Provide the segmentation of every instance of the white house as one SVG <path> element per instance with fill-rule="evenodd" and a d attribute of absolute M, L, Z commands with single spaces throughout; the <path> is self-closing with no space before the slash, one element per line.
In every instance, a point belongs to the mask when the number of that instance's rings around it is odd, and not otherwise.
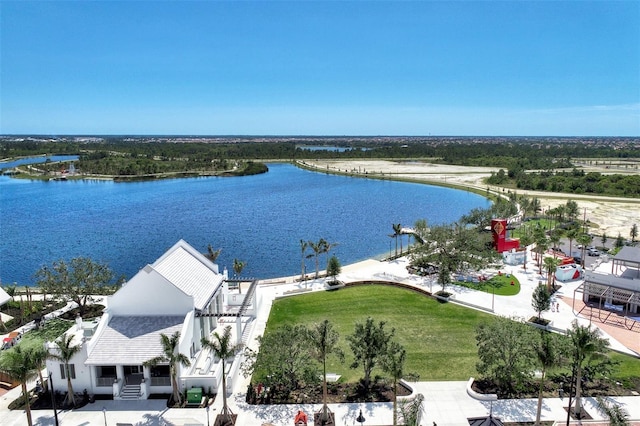
<path fill-rule="evenodd" d="M 207 392 L 216 393 L 221 379 L 221 362 L 201 347 L 200 339 L 231 324 L 237 342 L 241 341 L 257 311 L 257 281 L 239 280 L 228 280 L 226 268 L 221 274 L 216 265 L 181 239 L 154 263 L 143 268 L 118 291 L 107 299 L 107 308 L 99 321 L 85 322 L 78 318 L 75 325 L 65 333 L 74 333 L 73 344 L 82 345 L 82 350 L 69 362 L 74 392 L 81 393 L 86 389 L 90 394 L 110 394 L 115 399 L 146 399 L 151 394 L 169 394 L 171 390 L 168 364 L 151 367 L 142 366 L 144 362 L 162 354 L 160 334 L 171 336 L 176 331 L 180 332 L 179 351 L 190 359 L 191 367 L 179 367 L 178 380 L 181 391 L 200 386 Z M 47 364 L 48 371 L 52 373 L 55 389 L 66 392 L 65 368 L 59 361 L 49 360 Z M 49 350 L 54 353 L 58 346 L 54 343 L 46 343 Z M 235 370 L 240 361 L 226 364 Z"/>

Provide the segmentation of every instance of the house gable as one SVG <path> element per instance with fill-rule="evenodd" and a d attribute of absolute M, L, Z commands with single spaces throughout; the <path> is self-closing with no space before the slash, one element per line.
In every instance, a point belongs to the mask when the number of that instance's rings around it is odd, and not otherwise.
<path fill-rule="evenodd" d="M 183 316 L 190 311 L 192 311 L 194 306 L 193 297 L 185 293 L 170 282 L 151 266 L 148 265 L 140 271 L 108 300 L 108 311 L 113 316 L 145 316 L 152 315 Z"/>

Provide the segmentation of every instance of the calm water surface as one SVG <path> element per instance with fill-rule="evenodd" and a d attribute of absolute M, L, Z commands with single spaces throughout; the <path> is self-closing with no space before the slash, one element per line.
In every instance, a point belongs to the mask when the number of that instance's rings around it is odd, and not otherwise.
<path fill-rule="evenodd" d="M 343 265 L 388 253 L 395 244 L 388 235 L 392 233 L 392 222 L 410 226 L 423 217 L 431 224 L 454 221 L 474 207 L 486 207 L 489 203 L 485 198 L 468 192 L 434 186 L 328 175 L 306 171 L 287 164 L 270 164 L 267 174 L 246 177 L 174 179 L 149 182 L 117 183 L 109 181 L 82 181 L 48 182 L 21 180 L 0 176 L 0 280 L 3 285 L 16 282 L 21 285 L 33 284 L 35 270 L 55 260 L 83 256 L 108 263 L 115 273 L 129 278 L 147 264 L 153 262 L 180 238 L 204 252 L 208 244 L 223 250 L 217 262 L 232 271 L 233 258 L 246 261 L 243 276 L 265 278 L 299 274 L 301 260 L 300 239 L 316 241 L 321 238 L 340 244 L 332 251 Z M 308 259 L 307 270 L 314 270 L 314 259 Z"/>

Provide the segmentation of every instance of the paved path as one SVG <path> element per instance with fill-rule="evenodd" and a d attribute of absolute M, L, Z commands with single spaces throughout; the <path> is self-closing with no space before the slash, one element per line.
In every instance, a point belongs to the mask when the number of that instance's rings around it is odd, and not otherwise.
<path fill-rule="evenodd" d="M 438 426 L 455 425 L 468 425 L 467 418 L 488 415 L 490 411 L 504 421 L 531 421 L 535 419 L 537 399 L 498 400 L 492 403 L 478 401 L 467 394 L 467 382 L 421 382 L 409 384 L 415 392 L 425 396 L 422 425 L 430 426 L 435 422 Z M 167 409 L 163 400 L 131 401 L 99 401 L 77 410 L 59 413 L 60 425 L 105 425 L 114 426 L 118 423 L 128 423 L 141 426 L 207 424 L 207 413 L 205 409 Z M 508 267 L 503 272 L 515 274 L 521 282 L 521 293 L 516 296 L 498 296 L 450 285 L 447 290 L 454 293 L 454 300 L 476 306 L 486 311 L 494 310 L 496 314 L 513 317 L 528 318 L 536 314 L 531 306 L 531 297 L 534 287 L 545 278 L 537 274 L 533 263 L 529 263 L 526 273 L 520 266 Z M 322 405 L 298 404 L 271 406 L 251 406 L 243 402 L 249 380 L 237 374 L 233 378 L 233 393 L 229 399 L 230 408 L 238 415 L 237 425 L 258 426 L 268 422 L 278 426 L 290 426 L 297 410 L 301 409 L 308 413 L 319 410 Z M 400 259 L 389 263 L 371 260 L 344 267 L 340 279 L 347 282 L 370 280 L 392 280 L 436 291 L 439 286 L 419 277 L 409 275 L 406 269 L 407 259 Z M 274 298 L 294 294 L 298 291 L 321 291 L 325 288 L 322 280 L 313 280 L 303 285 L 290 277 L 262 282 L 260 289 L 261 306 L 248 339 L 249 346 L 255 346 L 255 338 L 263 333 Z M 361 410 L 368 426 L 393 424 L 391 403 L 330 404 L 338 425 L 356 425 L 355 419 Z M 588 324 L 588 318 L 579 318 L 564 301 L 573 297 L 573 291 L 580 283 L 570 283 L 563 286 L 556 301 L 561 304 L 558 312 L 545 312 L 544 317 L 552 320 L 554 328 L 567 329 L 574 320 Z M 26 425 L 26 415 L 22 412 L 7 410 L 8 404 L 18 397 L 21 389 L 17 388 L 0 397 L 0 426 Z M 556 420 L 565 425 L 567 399 L 545 398 L 543 404 L 542 420 Z M 615 401 L 623 405 L 633 419 L 640 421 L 640 397 L 615 397 Z M 54 425 L 53 411 L 33 411 L 35 425 Z M 593 398 L 584 398 L 584 406 L 594 420 L 604 420 L 595 407 Z M 222 398 L 217 398 L 209 413 L 209 423 L 212 424 L 221 408 Z M 634 352 L 605 332 L 613 348 L 630 353 Z"/>

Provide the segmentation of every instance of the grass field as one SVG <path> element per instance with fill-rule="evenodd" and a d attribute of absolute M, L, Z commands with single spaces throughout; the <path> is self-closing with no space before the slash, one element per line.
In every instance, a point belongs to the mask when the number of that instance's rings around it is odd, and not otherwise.
<path fill-rule="evenodd" d="M 303 324 L 310 326 L 328 318 L 340 335 L 340 343 L 346 358 L 344 365 L 329 357 L 327 372 L 341 374 L 346 382 L 355 382 L 364 375 L 361 369 L 349 369 L 353 358 L 345 336 L 353 333 L 355 322 L 363 322 L 369 315 L 376 321 L 387 321 L 387 327 L 396 329 L 396 340 L 404 346 L 407 351 L 405 373 L 418 373 L 421 381 L 452 380 L 467 380 L 471 377 L 478 377 L 475 367 L 477 360 L 477 350 L 475 340 L 475 330 L 480 321 L 491 320 L 491 315 L 450 303 L 442 303 L 406 289 L 380 285 L 361 285 L 338 290 L 304 294 L 277 300 L 273 305 L 267 325 L 267 331 L 283 324 Z M 611 357 L 620 363 L 611 378 L 626 384 L 627 388 L 640 377 L 640 360 L 626 355 L 611 353 Z M 377 369 L 373 373 L 382 375 L 381 371 Z"/>
<path fill-rule="evenodd" d="M 347 359 L 342 366 L 334 359 L 330 360 L 327 371 L 340 374 L 348 381 L 357 381 L 363 374 L 360 369 L 350 369 L 349 365 L 353 359 L 345 336 L 353 333 L 355 322 L 363 322 L 369 315 L 376 321 L 387 321 L 387 327 L 396 329 L 396 340 L 404 346 L 407 351 L 406 372 L 420 374 L 420 380 L 466 380 L 476 374 L 477 351 L 475 341 L 475 327 L 481 320 L 490 319 L 490 315 L 448 303 L 441 303 L 409 290 L 379 285 L 363 285 L 327 292 L 322 292 L 300 295 L 279 300 L 274 303 L 267 325 L 267 329 L 288 323 L 311 325 L 328 318 L 340 334 L 340 343 Z"/>
<path fill-rule="evenodd" d="M 468 288 L 498 295 L 507 296 L 517 295 L 520 291 L 520 284 L 518 279 L 512 275 L 508 276 L 504 274 L 501 275 L 497 275 L 490 279 L 491 280 L 476 283 L 460 281 L 455 282 L 456 285 L 464 286 Z"/>

